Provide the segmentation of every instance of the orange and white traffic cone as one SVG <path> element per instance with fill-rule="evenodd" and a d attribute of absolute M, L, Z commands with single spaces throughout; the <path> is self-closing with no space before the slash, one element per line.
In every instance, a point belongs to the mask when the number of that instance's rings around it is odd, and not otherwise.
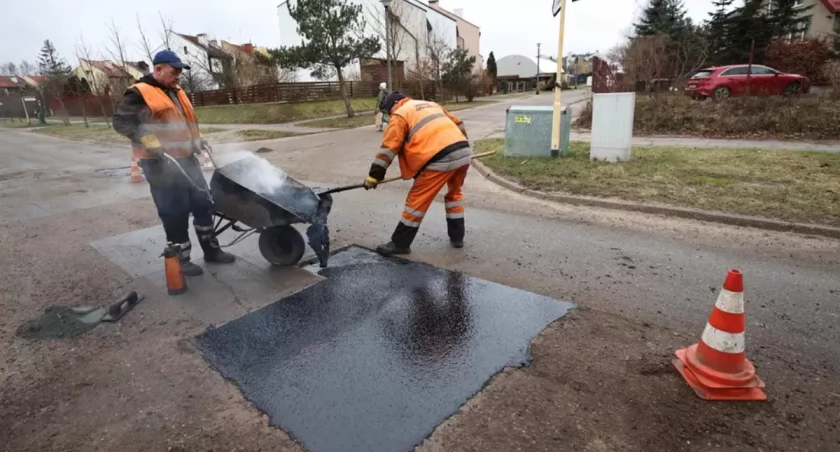
<path fill-rule="evenodd" d="M 211 158 L 206 148 L 202 150 L 203 167 L 204 171 L 211 171 L 215 169 Z"/>
<path fill-rule="evenodd" d="M 675 352 L 677 358 L 672 362 L 688 384 L 700 398 L 709 400 L 750 401 L 761 401 L 767 398 L 763 390 L 764 382 L 758 377 L 752 364 L 745 356 L 745 321 L 742 271 L 730 269 L 699 343 Z"/>
<path fill-rule="evenodd" d="M 136 157 L 132 156 L 130 170 L 130 183 L 140 183 L 145 181 L 144 176 L 140 173 L 140 169 L 137 163 Z"/>

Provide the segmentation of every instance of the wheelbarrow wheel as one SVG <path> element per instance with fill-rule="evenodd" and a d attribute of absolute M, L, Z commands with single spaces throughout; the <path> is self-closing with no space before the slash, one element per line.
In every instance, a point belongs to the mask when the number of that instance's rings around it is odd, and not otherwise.
<path fill-rule="evenodd" d="M 305 242 L 303 236 L 292 226 L 287 225 L 268 228 L 261 232 L 259 240 L 259 248 L 261 253 L 266 260 L 273 265 L 284 266 L 293 265 L 300 261 L 305 252 Z"/>

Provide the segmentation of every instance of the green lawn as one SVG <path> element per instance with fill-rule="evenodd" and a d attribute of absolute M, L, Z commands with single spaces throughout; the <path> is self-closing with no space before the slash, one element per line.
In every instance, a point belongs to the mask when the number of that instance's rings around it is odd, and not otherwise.
<path fill-rule="evenodd" d="M 196 113 L 201 123 L 206 124 L 269 124 L 293 122 L 344 114 L 346 110 L 343 100 L 328 100 L 305 102 L 283 103 L 246 104 L 240 105 L 205 107 L 196 108 Z M 351 104 L 356 112 L 371 111 L 375 108 L 376 98 L 351 98 Z"/>
<path fill-rule="evenodd" d="M 23 128 L 30 127 L 30 124 L 24 119 L 23 121 L 4 119 L 6 120 L 0 120 L 0 127 L 9 128 Z M 31 124 L 32 128 L 39 125 L 37 119 L 33 119 Z"/>
<path fill-rule="evenodd" d="M 346 117 L 328 118 L 305 122 L 299 124 L 300 126 L 320 128 L 338 128 L 345 129 L 361 127 L 375 124 L 375 116 L 373 111 L 359 114 L 351 118 Z M 442 105 L 450 111 L 456 111 L 494 103 L 496 101 L 475 101 L 473 102 L 447 103 Z"/>
<path fill-rule="evenodd" d="M 589 161 L 589 143 L 572 142 L 570 156 L 559 158 L 504 158 L 504 139 L 491 139 L 478 142 L 475 153 L 497 150 L 497 154 L 481 160 L 500 175 L 533 189 L 602 197 L 612 197 L 639 202 L 651 202 L 792 221 L 810 222 L 840 226 L 840 154 L 753 149 L 707 149 L 676 147 L 634 147 L 630 162 L 615 164 Z"/>

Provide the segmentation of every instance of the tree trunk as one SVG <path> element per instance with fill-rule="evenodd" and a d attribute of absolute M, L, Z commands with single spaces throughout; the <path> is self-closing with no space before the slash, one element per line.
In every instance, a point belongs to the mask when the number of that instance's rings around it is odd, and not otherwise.
<path fill-rule="evenodd" d="M 342 68 L 336 66 L 337 76 L 338 78 L 340 91 L 346 107 L 347 117 L 354 117 L 355 113 L 350 101 L 350 99 L 346 89 L 344 76 L 342 72 Z"/>
<path fill-rule="evenodd" d="M 83 118 L 85 128 L 90 128 L 86 112 L 85 104 L 83 99 L 81 102 L 81 107 Z M 77 95 L 77 100 L 79 99 Z"/>
<path fill-rule="evenodd" d="M 55 95 L 58 99 L 62 109 L 64 113 L 64 125 L 69 126 L 70 124 L 70 117 L 66 107 L 61 96 L 62 95 Z"/>

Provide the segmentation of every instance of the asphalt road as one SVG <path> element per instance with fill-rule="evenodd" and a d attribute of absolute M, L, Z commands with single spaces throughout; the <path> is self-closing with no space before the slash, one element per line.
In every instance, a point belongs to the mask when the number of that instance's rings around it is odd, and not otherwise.
<path fill-rule="evenodd" d="M 507 192 L 471 170 L 465 186 L 467 238 L 464 250 L 449 248 L 441 198 L 428 212 L 413 248 L 412 259 L 563 300 L 697 339 L 702 331 L 728 269 L 737 268 L 744 272 L 747 304 L 747 355 L 758 364 L 766 363 L 789 368 L 806 379 L 836 380 L 840 371 L 838 321 L 840 317 L 840 282 L 837 278 L 840 242 L 835 240 L 584 207 L 558 205 Z M 126 183 L 129 149 L 61 141 L 23 131 L 0 129 L 0 233 L 15 230 L 16 238 L 29 222 L 38 221 L 40 231 L 55 217 L 56 227 L 73 231 L 86 225 L 67 222 L 70 213 L 98 223 L 94 230 L 111 223 L 125 229 L 121 216 L 129 199 L 149 200 L 147 185 Z M 314 186 L 328 187 L 363 181 L 382 136 L 371 127 L 257 143 L 218 146 L 217 153 L 267 146 L 275 150 L 262 155 L 297 179 Z M 354 243 L 371 247 L 388 240 L 402 210 L 408 182 L 396 182 L 371 191 L 355 191 L 336 194 L 330 221 L 333 249 Z M 471 139 L 479 139 L 503 129 L 504 110 L 511 104 L 550 104 L 551 96 L 539 96 L 457 112 L 465 120 Z M 46 256 L 72 256 L 88 243 L 56 246 L 34 232 L 24 254 L 40 262 L 49 262 Z M 154 211 L 145 204 L 143 227 L 155 224 Z M 6 269 L 1 282 L 5 287 L 21 274 Z M 767 374 L 762 376 L 774 398 L 773 386 L 784 383 Z M 31 285 L 15 289 L 18 294 L 32 293 Z M 16 325 L 4 325 L 3 330 L 10 333 Z M 574 93 L 567 93 L 565 101 L 574 101 Z"/>

